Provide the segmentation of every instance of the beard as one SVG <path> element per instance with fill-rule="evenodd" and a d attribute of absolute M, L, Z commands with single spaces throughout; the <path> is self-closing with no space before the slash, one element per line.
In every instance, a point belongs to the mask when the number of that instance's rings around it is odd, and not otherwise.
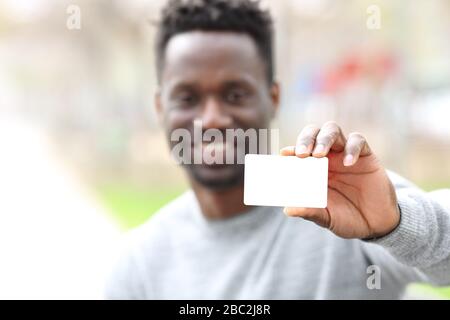
<path fill-rule="evenodd" d="M 248 128 L 242 127 L 230 128 L 215 131 L 222 137 L 218 141 L 214 138 L 206 139 L 208 143 L 199 139 L 195 139 L 195 128 L 184 129 L 188 137 L 180 143 L 178 135 L 174 140 L 169 139 L 172 151 L 177 150 L 172 154 L 177 156 L 178 163 L 184 168 L 192 180 L 209 189 L 214 190 L 223 190 L 235 187 L 243 184 L 244 180 L 244 158 L 247 153 L 267 153 L 268 141 L 264 142 L 262 148 L 259 143 L 258 129 L 254 128 Z M 227 136 L 227 129 L 240 131 L 231 133 L 236 135 Z M 205 137 L 205 131 L 201 130 L 197 136 Z M 256 130 L 253 132 L 249 132 L 248 138 L 246 135 L 249 129 Z"/>
<path fill-rule="evenodd" d="M 191 178 L 201 185 L 209 189 L 217 191 L 229 189 L 243 184 L 244 178 L 244 164 L 206 165 L 203 164 L 199 165 L 193 164 L 191 165 L 185 165 L 184 167 Z"/>

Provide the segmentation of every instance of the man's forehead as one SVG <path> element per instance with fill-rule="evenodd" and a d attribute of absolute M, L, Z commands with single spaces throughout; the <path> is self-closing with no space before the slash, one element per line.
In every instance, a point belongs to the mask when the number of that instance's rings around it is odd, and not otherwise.
<path fill-rule="evenodd" d="M 211 31 L 193 31 L 179 34 L 173 37 L 169 42 L 166 49 L 165 60 L 165 76 L 169 75 L 180 74 L 181 72 L 190 73 L 206 71 L 212 69 L 218 72 L 224 73 L 234 71 L 232 70 L 254 73 L 254 76 L 264 76 L 264 65 L 258 53 L 256 45 L 250 36 L 243 33 Z"/>

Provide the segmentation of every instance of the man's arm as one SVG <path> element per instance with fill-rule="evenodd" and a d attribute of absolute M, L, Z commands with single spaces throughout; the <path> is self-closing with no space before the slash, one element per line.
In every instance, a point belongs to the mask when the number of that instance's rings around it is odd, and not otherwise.
<path fill-rule="evenodd" d="M 450 285 L 450 189 L 444 189 L 431 192 L 424 192 L 408 181 L 389 171 L 389 176 L 394 185 L 401 214 L 400 222 L 396 229 L 383 237 L 367 241 L 382 246 L 397 260 L 403 264 L 416 269 L 414 281 L 426 281 L 436 285 Z"/>
<path fill-rule="evenodd" d="M 370 148 L 364 136 L 359 133 L 350 133 L 347 138 L 335 122 L 329 121 L 320 128 L 313 126 L 306 126 L 298 136 L 296 145 L 282 149 L 281 154 L 287 156 L 307 157 L 311 156 L 319 158 L 325 156 L 329 157 L 328 201 L 327 208 L 285 208 L 285 213 L 290 216 L 303 218 L 314 222 L 343 238 L 369 239 L 387 249 L 398 265 L 411 267 L 407 271 L 414 271 L 418 276 L 413 280 L 424 280 L 443 285 L 450 283 L 450 190 L 446 190 L 426 193 L 404 180 L 390 177 Z M 381 256 L 387 257 L 386 250 L 381 250 Z"/>

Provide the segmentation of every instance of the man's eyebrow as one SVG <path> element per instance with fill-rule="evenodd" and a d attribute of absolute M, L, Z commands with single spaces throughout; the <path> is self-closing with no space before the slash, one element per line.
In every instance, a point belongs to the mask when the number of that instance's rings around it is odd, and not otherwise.
<path fill-rule="evenodd" d="M 172 93 L 173 92 L 183 90 L 194 90 L 198 87 L 193 83 L 184 81 L 176 81 L 169 85 L 169 88 Z"/>
<path fill-rule="evenodd" d="M 251 87 L 255 87 L 256 85 L 255 81 L 246 77 L 244 77 L 242 78 L 232 79 L 224 81 L 223 86 L 226 87 L 240 86 Z"/>
<path fill-rule="evenodd" d="M 167 87 L 170 93 L 176 92 L 182 90 L 200 90 L 201 84 L 196 82 L 195 80 L 191 80 L 183 78 L 179 78 L 173 80 L 169 82 Z M 248 88 L 254 88 L 258 85 L 257 81 L 250 76 L 244 76 L 237 76 L 229 77 L 228 79 L 224 79 L 220 85 L 221 88 L 225 88 L 235 86 L 244 86 Z"/>

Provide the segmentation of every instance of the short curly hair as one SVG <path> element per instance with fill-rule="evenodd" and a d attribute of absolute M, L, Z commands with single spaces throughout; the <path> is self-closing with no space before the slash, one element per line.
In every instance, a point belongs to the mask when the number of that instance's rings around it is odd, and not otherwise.
<path fill-rule="evenodd" d="M 251 0 L 170 0 L 162 10 L 162 17 L 158 24 L 158 32 L 156 40 L 156 58 L 158 79 L 160 79 L 164 62 L 164 56 L 166 47 L 170 39 L 177 34 L 194 30 L 215 31 L 230 31 L 248 34 L 254 40 L 259 52 L 265 63 L 268 83 L 272 83 L 274 79 L 273 46 L 273 26 L 272 19 L 268 11 L 260 9 L 259 1 Z"/>

